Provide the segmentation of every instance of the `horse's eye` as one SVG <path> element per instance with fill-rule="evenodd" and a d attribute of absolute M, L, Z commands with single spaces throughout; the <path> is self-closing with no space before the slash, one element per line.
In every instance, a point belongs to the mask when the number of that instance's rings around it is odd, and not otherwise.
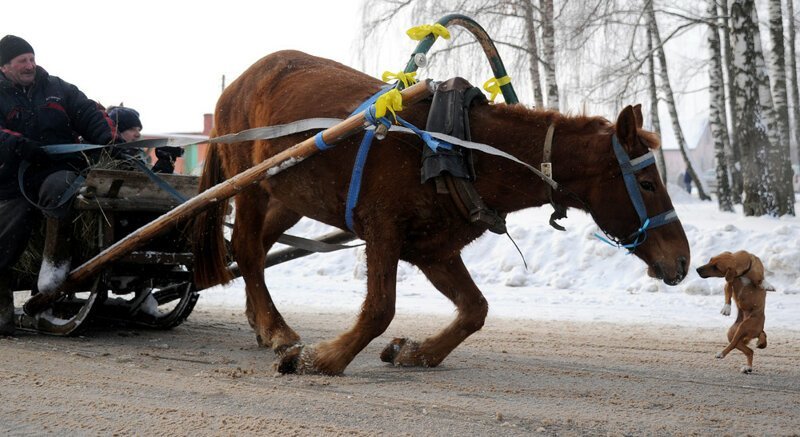
<path fill-rule="evenodd" d="M 655 186 L 652 182 L 648 181 L 641 181 L 640 184 L 641 188 L 647 191 L 654 192 L 655 190 Z"/>

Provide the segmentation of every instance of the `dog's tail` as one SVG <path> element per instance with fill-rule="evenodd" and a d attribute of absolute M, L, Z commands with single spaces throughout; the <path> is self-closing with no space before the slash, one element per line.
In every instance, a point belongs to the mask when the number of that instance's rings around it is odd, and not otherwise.
<path fill-rule="evenodd" d="M 766 333 L 763 331 L 759 334 L 756 346 L 756 347 L 760 349 L 763 349 L 767 347 L 767 337 Z"/>

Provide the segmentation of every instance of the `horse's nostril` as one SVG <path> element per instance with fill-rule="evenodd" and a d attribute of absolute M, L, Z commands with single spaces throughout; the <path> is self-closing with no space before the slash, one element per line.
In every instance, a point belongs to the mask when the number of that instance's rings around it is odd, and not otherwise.
<path fill-rule="evenodd" d="M 684 276 L 688 271 L 688 267 L 687 258 L 683 256 L 681 256 L 677 258 L 678 266 L 678 273 L 682 276 Z"/>

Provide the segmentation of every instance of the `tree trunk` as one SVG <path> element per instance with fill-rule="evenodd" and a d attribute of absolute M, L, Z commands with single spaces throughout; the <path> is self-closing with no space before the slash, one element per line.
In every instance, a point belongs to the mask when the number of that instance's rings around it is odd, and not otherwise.
<path fill-rule="evenodd" d="M 737 112 L 736 101 L 734 97 L 734 90 L 732 66 L 733 51 L 731 46 L 730 19 L 728 4 L 728 0 L 723 0 L 719 2 L 720 16 L 723 22 L 720 28 L 722 32 L 722 50 L 726 62 L 723 63 L 723 70 L 728 79 L 726 83 L 728 113 L 731 121 L 728 125 L 729 132 L 736 131 L 735 116 Z M 730 135 L 728 147 L 726 151 L 727 166 L 731 176 L 731 190 L 733 202 L 739 204 L 743 203 L 743 179 L 741 158 L 742 154 L 740 146 L 736 141 L 736 135 Z"/>
<path fill-rule="evenodd" d="M 709 121 L 713 138 L 716 163 L 717 197 L 720 211 L 733 211 L 728 174 L 725 155 L 725 144 L 728 134 L 723 118 L 725 110 L 724 93 L 723 86 L 724 86 L 718 29 L 716 16 L 717 12 L 716 0 L 707 0 L 709 19 L 714 23 L 710 26 L 708 39 L 710 52 L 709 77 Z"/>
<path fill-rule="evenodd" d="M 773 105 L 768 106 L 775 109 L 770 112 L 775 119 L 777 128 L 776 136 L 778 141 L 772 143 L 770 156 L 774 156 L 774 160 L 770 160 L 770 170 L 775 171 L 777 180 L 775 196 L 778 202 L 778 215 L 794 214 L 794 194 L 792 184 L 792 171 L 790 157 L 790 134 L 786 84 L 786 70 L 781 0 L 768 0 L 770 38 L 772 43 L 771 69 Z M 762 104 L 769 104 L 769 102 L 762 102 Z"/>
<path fill-rule="evenodd" d="M 544 107 L 539 66 L 540 59 L 538 53 L 538 48 L 536 32 L 535 8 L 533 4 L 533 0 L 522 0 L 522 6 L 524 15 L 526 39 L 528 43 L 530 51 L 529 71 L 530 79 L 534 97 L 535 106 L 540 108 Z"/>
<path fill-rule="evenodd" d="M 658 111 L 658 100 L 654 58 L 652 40 L 652 33 L 649 28 L 647 32 L 648 66 L 648 92 L 650 100 L 651 131 L 655 132 L 661 137 L 660 121 Z M 668 182 L 667 170 L 663 151 L 663 147 L 659 147 L 656 152 L 656 163 L 660 173 L 662 183 L 666 185 Z"/>
<path fill-rule="evenodd" d="M 733 67 L 737 111 L 736 118 L 737 143 L 741 144 L 745 198 L 743 204 L 744 215 L 757 216 L 768 214 L 777 216 L 779 212 L 774 188 L 776 184 L 775 174 L 771 172 L 769 162 L 773 157 L 768 153 L 772 149 L 768 135 L 768 118 L 764 101 L 771 98 L 768 83 L 762 83 L 766 75 L 763 59 L 759 60 L 760 43 L 755 6 L 751 0 L 734 0 L 731 9 L 731 27 L 732 43 L 734 48 Z"/>
<path fill-rule="evenodd" d="M 792 103 L 791 138 L 796 155 L 796 162 L 800 163 L 800 98 L 798 94 L 798 79 L 795 42 L 796 40 L 796 30 L 794 16 L 794 9 L 793 0 L 787 0 L 787 12 L 789 27 L 789 44 L 788 67 L 791 84 L 789 88 Z"/>
<path fill-rule="evenodd" d="M 555 110 L 559 110 L 559 99 L 558 86 L 556 80 L 555 43 L 554 32 L 554 19 L 553 0 L 541 0 L 542 20 L 542 37 L 547 95 L 547 107 Z"/>
<path fill-rule="evenodd" d="M 666 58 L 659 32 L 652 1 L 652 0 L 646 2 L 646 10 L 648 25 L 652 33 L 653 40 L 655 47 L 655 53 L 659 60 L 661 80 L 665 98 L 667 104 L 680 151 L 686 165 L 686 170 L 690 175 L 694 184 L 698 189 L 698 195 L 701 200 L 712 200 L 705 192 L 701 182 L 688 157 L 686 142 L 678 119 L 676 106 L 668 75 Z"/>

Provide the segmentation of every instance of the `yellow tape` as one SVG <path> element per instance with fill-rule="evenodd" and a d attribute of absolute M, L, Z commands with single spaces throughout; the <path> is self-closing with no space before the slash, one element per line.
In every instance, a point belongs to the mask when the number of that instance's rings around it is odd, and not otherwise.
<path fill-rule="evenodd" d="M 493 103 L 498 94 L 501 93 L 500 86 L 505 85 L 511 82 L 511 78 L 509 76 L 505 76 L 500 78 L 492 78 L 486 81 L 483 86 L 484 90 L 490 93 L 490 99 Z"/>
<path fill-rule="evenodd" d="M 417 81 L 415 78 L 416 72 L 405 73 L 401 71 L 396 73 L 393 73 L 389 71 L 385 71 L 382 76 L 382 79 L 384 82 L 388 82 L 392 80 L 398 80 L 403 83 L 404 88 L 408 88 L 411 85 L 415 84 Z"/>
<path fill-rule="evenodd" d="M 446 27 L 438 23 L 435 24 L 431 25 L 428 24 L 416 26 L 411 28 L 406 32 L 409 37 L 414 40 L 418 41 L 423 39 L 432 33 L 437 37 L 441 36 L 445 39 L 450 39 L 450 34 Z"/>
<path fill-rule="evenodd" d="M 375 102 L 376 114 L 376 118 L 381 118 L 385 116 L 388 109 L 396 118 L 395 111 L 402 111 L 402 96 L 399 90 L 395 89 L 392 89 L 379 97 Z"/>

